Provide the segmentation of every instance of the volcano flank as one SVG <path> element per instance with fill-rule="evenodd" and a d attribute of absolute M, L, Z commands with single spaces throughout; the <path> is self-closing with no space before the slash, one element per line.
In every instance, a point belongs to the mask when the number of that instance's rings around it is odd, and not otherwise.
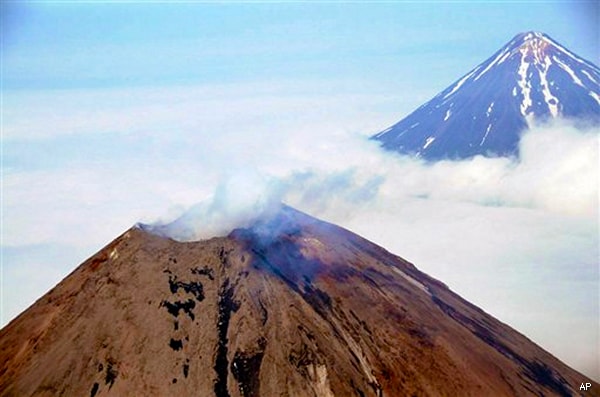
<path fill-rule="evenodd" d="M 443 395 L 452 396 L 577 395 L 581 383 L 593 383 L 588 395 L 598 395 L 598 385 L 569 367 L 508 326 L 453 293 L 444 284 L 424 274 L 407 261 L 346 230 L 284 206 L 277 213 L 246 228 L 233 230 L 228 236 L 193 242 L 180 242 L 158 235 L 142 225 L 133 227 L 94 255 L 0 332 L 0 396 L 125 396 L 129 395 L 272 396 L 404 396 Z"/>

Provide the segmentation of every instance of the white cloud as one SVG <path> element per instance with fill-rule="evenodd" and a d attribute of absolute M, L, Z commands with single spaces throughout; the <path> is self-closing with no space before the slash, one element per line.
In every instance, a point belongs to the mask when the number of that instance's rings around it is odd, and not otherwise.
<path fill-rule="evenodd" d="M 288 127 L 294 123 L 298 126 L 307 125 L 318 120 L 322 129 L 330 123 L 356 130 L 373 130 L 382 124 L 394 122 L 394 115 L 388 107 L 387 121 L 382 110 L 390 100 L 390 95 L 384 92 L 383 87 L 365 82 L 361 92 L 350 91 L 349 87 L 356 87 L 356 81 L 351 86 L 344 80 L 314 81 L 292 83 L 283 81 L 260 83 L 183 86 L 179 87 L 131 88 L 84 90 L 59 89 L 43 91 L 5 90 L 3 110 L 3 139 L 48 139 L 62 135 L 89 135 L 115 133 L 127 135 L 155 133 L 156 137 L 165 138 L 163 134 L 168 131 L 182 139 L 182 131 L 205 134 L 209 132 L 228 136 L 233 140 L 255 135 L 258 129 L 271 130 Z M 415 104 L 411 100 L 407 109 Z"/>
<path fill-rule="evenodd" d="M 179 91 L 149 90 L 144 93 L 100 93 L 65 96 L 54 121 L 43 122 L 49 104 L 38 95 L 30 119 L 14 106 L 5 141 L 27 140 L 26 151 L 42 142 L 61 139 L 61 150 L 80 134 L 106 134 L 107 140 L 91 147 L 75 146 L 81 156 L 60 158 L 51 151 L 40 154 L 40 168 L 29 169 L 16 159 L 4 176 L 3 244 L 13 250 L 38 245 L 101 248 L 136 221 L 170 221 L 190 207 L 192 216 L 185 218 L 186 238 L 223 234 L 250 221 L 258 213 L 280 201 L 350 229 L 408 259 L 490 313 L 506 321 L 576 368 L 600 378 L 600 371 L 594 352 L 598 352 L 598 131 L 581 131 L 566 123 L 541 127 L 523 136 L 520 162 L 479 157 L 464 161 L 430 164 L 384 152 L 361 133 L 384 129 L 396 116 L 390 112 L 372 118 L 386 98 L 355 95 L 314 93 L 298 84 L 294 93 L 282 98 L 279 88 L 183 89 Z M 28 282 L 15 267 L 27 266 L 42 275 L 50 259 L 40 257 L 28 264 L 7 257 L 5 261 L 5 286 Z M 23 309 L 21 291 L 10 287 L 3 291 L 7 314 Z M 78 263 L 65 263 L 63 276 Z M 36 295 L 31 290 L 30 302 L 45 291 L 41 287 Z M 32 99 L 23 97 L 13 104 L 28 103 Z M 53 167 L 43 166 L 52 159 Z"/>

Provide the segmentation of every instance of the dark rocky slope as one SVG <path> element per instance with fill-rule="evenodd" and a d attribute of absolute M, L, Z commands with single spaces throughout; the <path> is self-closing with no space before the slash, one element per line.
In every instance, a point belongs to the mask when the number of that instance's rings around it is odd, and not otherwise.
<path fill-rule="evenodd" d="M 229 236 L 205 241 L 181 243 L 149 233 L 142 228 L 132 228 L 88 260 L 0 332 L 0 396 L 124 396 L 128 395 L 273 396 L 471 396 L 578 395 L 580 384 L 591 380 L 576 372 L 514 330 L 454 294 L 444 284 L 418 271 L 413 265 L 350 232 L 285 207 L 272 219 L 257 223 L 253 228 L 234 230 Z M 598 383 L 585 395 L 598 395 Z"/>

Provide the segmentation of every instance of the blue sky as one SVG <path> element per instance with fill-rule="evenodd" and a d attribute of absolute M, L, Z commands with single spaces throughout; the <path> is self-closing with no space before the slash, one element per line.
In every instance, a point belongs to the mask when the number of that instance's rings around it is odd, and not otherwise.
<path fill-rule="evenodd" d="M 274 2 L 240 3 L 42 2 L 2 1 L 2 278 L 1 325 L 7 323 L 84 260 L 136 222 L 172 219 L 191 205 L 220 198 L 233 209 L 274 195 L 299 208 L 354 230 L 407 259 L 581 370 L 600 378 L 598 351 L 598 196 L 598 138 L 562 125 L 539 134 L 531 133 L 523 149 L 528 155 L 519 167 L 500 161 L 459 162 L 432 168 L 391 157 L 363 138 L 389 127 L 490 56 L 519 32 L 541 30 L 580 56 L 597 64 L 600 57 L 598 2 L 503 1 L 493 2 Z M 232 224 L 229 213 L 206 220 L 206 231 Z"/>
<path fill-rule="evenodd" d="M 518 32 L 529 30 L 542 30 L 583 57 L 594 60 L 598 58 L 598 5 L 591 2 L 428 2 L 334 3 L 295 2 L 243 4 L 221 3 L 145 4 L 141 3 L 11 2 L 3 2 L 4 88 L 60 88 L 203 83 L 274 79 L 339 79 L 377 82 L 385 86 L 406 79 L 414 79 L 437 91 L 491 54 Z"/>

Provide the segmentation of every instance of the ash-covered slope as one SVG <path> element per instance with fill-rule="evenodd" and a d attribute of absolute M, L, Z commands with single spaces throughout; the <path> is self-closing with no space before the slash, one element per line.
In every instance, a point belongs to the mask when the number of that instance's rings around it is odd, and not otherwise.
<path fill-rule="evenodd" d="M 600 68 L 576 55 L 546 35 L 538 32 L 527 32 L 516 36 L 500 50 L 398 123 L 374 136 L 385 148 L 408 154 L 413 154 L 429 160 L 467 158 L 476 155 L 507 156 L 517 154 L 519 138 L 522 132 L 534 124 L 560 117 L 578 120 L 585 124 L 600 125 Z"/>
<path fill-rule="evenodd" d="M 456 396 L 575 395 L 581 382 L 591 382 L 518 333 L 457 296 L 443 284 L 418 271 L 412 264 L 341 228 L 317 220 L 285 206 L 275 216 L 246 229 L 234 230 L 229 236 L 205 241 L 180 243 L 136 228 L 129 230 L 83 264 L 0 332 L 0 396 L 60 395 L 79 396 L 174 395 L 229 396 L 375 396 L 438 395 Z M 594 382 L 591 394 L 600 390 Z"/>

